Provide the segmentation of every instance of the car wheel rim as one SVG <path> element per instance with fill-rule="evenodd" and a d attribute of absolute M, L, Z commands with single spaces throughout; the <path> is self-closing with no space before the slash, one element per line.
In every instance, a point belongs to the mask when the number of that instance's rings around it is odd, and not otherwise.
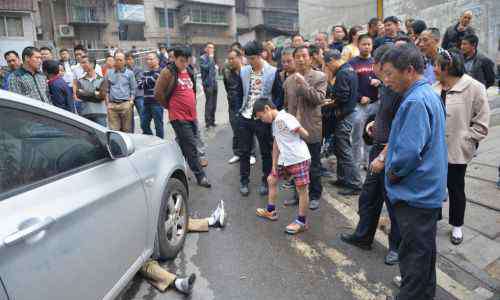
<path fill-rule="evenodd" d="M 169 242 L 172 246 L 176 246 L 180 242 L 184 235 L 185 231 L 185 223 L 184 212 L 184 199 L 181 194 L 176 192 L 172 192 L 168 198 L 166 215 L 167 217 L 164 223 L 166 237 Z"/>

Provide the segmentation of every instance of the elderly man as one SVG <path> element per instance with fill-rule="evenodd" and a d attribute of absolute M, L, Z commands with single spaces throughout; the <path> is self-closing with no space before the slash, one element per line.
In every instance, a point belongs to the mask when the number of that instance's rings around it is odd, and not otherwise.
<path fill-rule="evenodd" d="M 439 29 L 432 27 L 423 31 L 418 39 L 417 44 L 421 51 L 425 57 L 424 61 L 425 65 L 423 76 L 427 80 L 429 84 L 434 84 L 436 81 L 436 79 L 433 68 L 433 64 L 438 54 L 439 49 L 440 33 Z"/>
<path fill-rule="evenodd" d="M 442 48 L 447 50 L 453 48 L 461 48 L 461 42 L 464 37 L 469 34 L 474 34 L 474 30 L 471 26 L 472 18 L 473 20 L 473 15 L 472 11 L 468 10 L 464 11 L 460 17 L 458 22 L 447 29 L 443 38 L 442 44 Z"/>

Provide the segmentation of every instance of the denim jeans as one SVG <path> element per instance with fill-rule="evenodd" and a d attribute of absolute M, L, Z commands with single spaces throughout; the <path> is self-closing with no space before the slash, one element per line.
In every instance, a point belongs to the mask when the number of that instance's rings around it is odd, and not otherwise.
<path fill-rule="evenodd" d="M 157 103 L 145 103 L 143 109 L 141 120 L 141 126 L 143 134 L 152 135 L 151 125 L 151 121 L 154 121 L 156 136 L 164 139 L 164 110 L 162 106 Z"/>
<path fill-rule="evenodd" d="M 373 242 L 383 205 L 385 203 L 388 211 L 391 223 L 391 229 L 389 235 L 389 250 L 398 252 L 398 250 L 401 238 L 398 225 L 394 213 L 392 205 L 387 197 L 384 183 L 385 179 L 385 173 L 383 170 L 379 173 L 368 172 L 363 185 L 361 193 L 359 197 L 358 208 L 359 220 L 354 234 L 359 239 L 370 244 Z M 384 146 L 376 143 L 372 148 L 370 152 L 370 162 L 374 160 L 380 153 L 383 150 Z"/>
<path fill-rule="evenodd" d="M 336 121 L 334 133 L 335 133 L 335 154 L 337 158 L 337 179 L 346 185 L 352 188 L 361 188 L 361 179 L 358 166 L 356 166 L 353 160 L 352 149 L 350 138 L 351 138 L 352 126 L 354 116 L 354 112 L 342 119 Z"/>
<path fill-rule="evenodd" d="M 368 161 L 369 151 L 370 147 L 364 143 L 363 136 L 364 126 L 369 116 L 376 113 L 378 111 L 379 103 L 379 101 L 365 105 L 358 104 L 354 113 L 353 127 L 351 137 L 352 140 L 353 156 L 354 161 L 357 167 L 361 165 L 367 165 Z"/>
<path fill-rule="evenodd" d="M 84 115 L 85 118 L 99 124 L 100 125 L 104 127 L 107 127 L 107 115 L 105 114 L 87 114 L 89 115 Z"/>
<path fill-rule="evenodd" d="M 139 117 L 141 121 L 140 121 L 139 125 L 141 125 L 142 121 L 143 112 L 144 108 L 144 97 L 142 96 L 137 96 L 134 100 L 134 105 L 137 111 Z M 132 132 L 136 131 L 135 130 L 135 118 L 133 113 L 132 120 Z"/>

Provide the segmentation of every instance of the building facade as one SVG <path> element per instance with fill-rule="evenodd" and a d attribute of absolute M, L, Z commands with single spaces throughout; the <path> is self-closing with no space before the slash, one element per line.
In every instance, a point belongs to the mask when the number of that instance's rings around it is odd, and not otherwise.
<path fill-rule="evenodd" d="M 35 8 L 33 0 L 2 0 L 0 3 L 0 54 L 2 54 L 10 50 L 15 50 L 21 55 L 22 50 L 27 46 L 33 45 L 37 39 L 36 30 L 34 23 L 34 18 Z M 0 65 L 5 65 L 3 54 L 0 60 Z"/>

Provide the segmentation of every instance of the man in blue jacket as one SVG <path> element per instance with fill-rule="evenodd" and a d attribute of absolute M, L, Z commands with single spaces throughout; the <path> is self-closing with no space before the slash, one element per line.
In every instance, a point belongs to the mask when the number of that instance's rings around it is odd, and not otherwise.
<path fill-rule="evenodd" d="M 424 63 L 421 53 L 415 46 L 407 44 L 390 50 L 383 58 L 383 68 L 387 86 L 393 90 L 403 95 L 403 99 L 392 123 L 385 166 L 386 180 L 385 185 L 390 202 L 394 205 L 394 210 L 402 238 L 400 246 L 400 270 L 402 278 L 402 285 L 397 300 L 415 300 L 434 299 L 436 287 L 436 229 L 442 203 L 446 196 L 447 168 L 447 148 L 445 138 L 445 115 L 442 101 L 423 77 Z"/>
<path fill-rule="evenodd" d="M 205 107 L 205 124 L 207 129 L 216 126 L 215 119 L 215 115 L 217 104 L 217 94 L 218 90 L 217 75 L 217 68 L 214 54 L 215 52 L 215 45 L 212 43 L 207 43 L 205 49 L 205 53 L 200 58 L 200 67 L 202 83 L 205 95 L 206 100 Z"/>

